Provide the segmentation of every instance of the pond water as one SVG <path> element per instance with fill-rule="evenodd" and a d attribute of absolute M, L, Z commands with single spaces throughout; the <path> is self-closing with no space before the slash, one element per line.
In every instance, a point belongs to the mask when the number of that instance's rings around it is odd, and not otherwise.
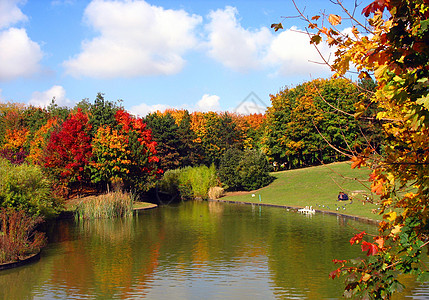
<path fill-rule="evenodd" d="M 319 214 L 307 216 L 281 208 L 194 201 L 141 212 L 132 219 L 104 220 L 76 223 L 72 220 L 62 220 L 53 224 L 48 231 L 50 243 L 43 251 L 40 261 L 20 268 L 0 272 L 0 299 L 207 299 L 341 299 L 343 286 L 342 281 L 329 279 L 327 274 L 334 269 L 332 259 L 344 259 L 356 257 L 362 254 L 358 247 L 351 247 L 348 241 L 357 229 L 372 232 L 377 231 L 374 226 L 334 216 Z M 409 277 L 405 283 L 412 289 L 402 294 L 398 299 L 413 295 L 417 300 L 429 295 L 428 289 L 416 283 Z"/>

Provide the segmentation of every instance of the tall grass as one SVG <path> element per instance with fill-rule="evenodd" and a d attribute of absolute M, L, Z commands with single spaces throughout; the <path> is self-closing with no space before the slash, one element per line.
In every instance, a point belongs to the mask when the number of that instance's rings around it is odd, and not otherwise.
<path fill-rule="evenodd" d="M 43 218 L 39 216 L 33 216 L 21 211 L 15 210 L 11 208 L 0 208 L 0 263 L 14 262 L 22 259 L 29 255 L 37 253 L 46 243 L 46 238 L 44 233 L 37 232 L 34 230 L 38 224 L 42 222 Z"/>
<path fill-rule="evenodd" d="M 203 165 L 204 166 L 192 167 L 187 167 L 174 170 L 170 170 L 165 173 L 159 184 L 160 189 L 164 192 L 171 194 L 178 192 L 183 201 L 195 198 L 199 198 L 208 199 L 208 192 L 211 187 L 217 186 L 219 182 L 215 166 L 208 167 Z"/>
<path fill-rule="evenodd" d="M 93 197 L 88 197 L 81 201 L 77 206 L 75 212 L 75 217 L 77 220 L 90 219 L 111 218 L 120 217 L 128 217 L 132 216 L 133 210 L 134 195 L 117 191 Z"/>

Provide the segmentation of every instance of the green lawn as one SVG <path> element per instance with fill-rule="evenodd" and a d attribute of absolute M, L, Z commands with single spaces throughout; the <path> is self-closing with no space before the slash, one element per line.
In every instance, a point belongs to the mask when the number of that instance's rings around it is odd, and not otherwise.
<path fill-rule="evenodd" d="M 370 172 L 369 169 L 364 168 L 360 169 L 351 169 L 349 162 L 342 162 L 313 167 L 272 173 L 277 179 L 268 186 L 258 190 L 246 193 L 233 193 L 222 198 L 221 200 L 259 203 L 261 198 L 261 203 L 279 205 L 298 207 L 313 206 L 314 209 L 319 210 L 331 211 L 349 215 L 364 217 L 376 220 L 381 220 L 380 216 L 372 211 L 377 210 L 378 206 L 362 201 L 366 195 L 371 195 L 369 188 L 368 176 Z M 338 193 L 342 190 L 347 193 L 353 200 L 352 204 L 348 201 L 337 202 Z"/>

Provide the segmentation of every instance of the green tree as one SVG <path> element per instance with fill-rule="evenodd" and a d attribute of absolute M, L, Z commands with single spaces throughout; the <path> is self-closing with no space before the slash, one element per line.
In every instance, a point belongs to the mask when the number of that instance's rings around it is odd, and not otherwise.
<path fill-rule="evenodd" d="M 156 149 L 157 151 L 157 155 L 160 159 L 159 165 L 162 170 L 166 171 L 171 169 L 175 169 L 182 165 L 181 160 L 182 162 L 181 149 L 184 147 L 180 140 L 179 128 L 174 119 L 169 113 L 165 114 L 153 113 L 146 116 L 145 121 L 148 127 L 152 132 L 153 137 L 157 144 Z"/>
<path fill-rule="evenodd" d="M 230 148 L 225 152 L 220 161 L 219 170 L 219 176 L 223 184 L 230 190 L 244 190 L 248 191 L 258 189 L 269 184 L 273 181 L 273 177 L 269 175 L 270 167 L 266 157 L 261 151 L 254 149 L 241 150 L 234 148 Z"/>

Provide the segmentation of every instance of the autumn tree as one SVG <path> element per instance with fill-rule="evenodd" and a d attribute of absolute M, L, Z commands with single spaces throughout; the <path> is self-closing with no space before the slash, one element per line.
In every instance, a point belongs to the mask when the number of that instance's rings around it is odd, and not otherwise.
<path fill-rule="evenodd" d="M 206 164 L 210 164 L 213 163 L 218 165 L 221 157 L 228 148 L 232 146 L 239 148 L 243 148 L 243 140 L 238 127 L 234 122 L 230 114 L 226 113 L 218 114 L 214 112 L 203 113 L 200 112 L 192 114 L 192 119 L 191 128 L 195 133 L 197 137 L 195 141 L 200 144 L 204 152 L 204 159 Z"/>
<path fill-rule="evenodd" d="M 91 171 L 91 180 L 99 185 L 106 188 L 106 184 L 111 184 L 119 181 L 126 189 L 143 190 L 148 189 L 161 172 L 158 166 L 158 158 L 156 155 L 156 143 L 152 138 L 151 132 L 141 118 L 136 118 L 132 116 L 124 110 L 117 110 L 114 117 L 114 122 L 99 126 L 92 142 L 93 154 L 89 167 Z"/>
<path fill-rule="evenodd" d="M 398 280 L 398 274 L 414 273 L 419 280 L 428 281 L 429 273 L 420 258 L 424 247 L 429 242 L 428 211 L 429 193 L 429 128 L 429 3 L 424 0 L 375 0 L 362 10 L 362 14 L 367 18 L 365 23 L 359 21 L 354 14 L 355 8 L 348 10 L 340 0 L 335 1 L 342 9 L 346 18 L 352 21 L 352 27 L 348 34 L 340 30 L 342 17 L 334 14 L 328 15 L 322 14 L 308 19 L 302 12 L 301 17 L 308 22 L 308 30 L 312 43 L 316 46 L 324 41 L 336 49 L 334 63 L 324 59 L 334 72 L 335 77 L 343 76 L 352 68 L 356 70 L 361 78 L 373 77 L 377 85 L 371 100 L 380 111 L 372 117 L 383 123 L 385 138 L 384 152 L 379 152 L 369 143 L 363 151 L 351 152 L 354 167 L 367 166 L 372 169 L 370 189 L 378 198 L 367 200 L 377 202 L 381 207 L 381 214 L 384 220 L 380 223 L 378 236 L 372 238 L 363 231 L 350 240 L 350 244 L 359 244 L 367 257 L 349 261 L 337 260 L 338 268 L 330 274 L 332 278 L 342 275 L 346 276 L 345 296 L 369 299 L 390 298 L 395 291 L 402 290 L 403 286 Z M 357 105 L 357 117 L 366 110 L 366 104 Z M 282 28 L 281 24 L 272 24 L 276 30 Z M 329 22 L 330 28 L 323 27 Z"/>
<path fill-rule="evenodd" d="M 44 153 L 44 166 L 49 174 L 55 179 L 64 187 L 70 189 L 81 187 L 84 183 L 89 181 L 89 175 L 86 166 L 89 162 L 89 160 L 92 155 L 91 140 L 90 136 L 91 126 L 88 122 L 88 116 L 79 111 L 77 113 L 70 115 L 66 121 L 56 130 L 51 134 Z"/>
<path fill-rule="evenodd" d="M 287 88 L 275 95 L 271 96 L 272 106 L 268 108 L 262 141 L 262 147 L 272 161 L 278 164 L 284 164 L 291 168 L 335 161 L 347 158 L 335 150 L 348 151 L 356 147 L 361 137 L 359 122 L 354 119 L 354 105 L 359 102 L 363 95 L 355 85 L 344 79 L 317 79 L 299 85 L 293 88 Z M 372 135 L 367 129 L 368 140 Z"/>

